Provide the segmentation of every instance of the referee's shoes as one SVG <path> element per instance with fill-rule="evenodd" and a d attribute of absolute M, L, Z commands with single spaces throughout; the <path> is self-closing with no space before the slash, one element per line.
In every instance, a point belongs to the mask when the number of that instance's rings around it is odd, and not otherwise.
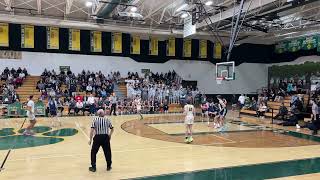
<path fill-rule="evenodd" d="M 96 172 L 96 168 L 94 167 L 89 167 L 89 171 L 94 172 Z M 113 167 L 107 167 L 107 171 L 110 171 L 112 168 Z"/>

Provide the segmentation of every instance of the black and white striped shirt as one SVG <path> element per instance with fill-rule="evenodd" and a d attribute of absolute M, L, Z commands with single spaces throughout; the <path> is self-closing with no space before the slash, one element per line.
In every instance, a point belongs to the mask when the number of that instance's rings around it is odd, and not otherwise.
<path fill-rule="evenodd" d="M 109 134 L 109 129 L 113 129 L 113 127 L 111 121 L 109 119 L 102 117 L 95 117 L 92 122 L 91 128 L 95 129 L 96 135 L 107 134 Z"/>

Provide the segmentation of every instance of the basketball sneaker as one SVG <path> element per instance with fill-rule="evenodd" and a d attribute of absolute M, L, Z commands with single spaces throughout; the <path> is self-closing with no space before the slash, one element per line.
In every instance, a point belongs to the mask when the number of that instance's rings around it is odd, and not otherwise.
<path fill-rule="evenodd" d="M 193 142 L 193 139 L 191 135 L 188 139 L 189 144 L 190 143 Z"/>
<path fill-rule="evenodd" d="M 96 168 L 94 167 L 89 167 L 89 171 L 94 172 L 96 172 Z"/>
<path fill-rule="evenodd" d="M 185 139 L 185 143 L 188 143 L 189 141 L 189 139 L 186 135 Z"/>

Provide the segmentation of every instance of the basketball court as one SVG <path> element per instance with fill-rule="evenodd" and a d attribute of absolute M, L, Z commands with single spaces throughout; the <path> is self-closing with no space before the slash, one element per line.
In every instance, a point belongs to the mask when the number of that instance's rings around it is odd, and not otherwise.
<path fill-rule="evenodd" d="M 13 128 L 10 134 L 2 130 L 0 142 L 1 155 L 2 159 L 12 144 L 11 139 L 17 143 L 1 175 L 5 179 L 32 179 L 36 178 L 57 179 L 129 179 L 133 178 L 152 179 L 172 179 L 191 178 L 196 175 L 202 179 L 230 179 L 244 177 L 243 173 L 252 173 L 252 179 L 268 178 L 268 179 L 291 176 L 283 179 L 296 179 L 295 176 L 308 179 L 317 179 L 319 174 L 309 175 L 319 170 L 319 149 L 320 137 L 311 137 L 302 133 L 262 124 L 244 121 L 228 119 L 227 130 L 223 133 L 216 132 L 207 126 L 207 122 L 203 122 L 199 119 L 195 125 L 194 138 L 196 143 L 188 144 L 183 143 L 184 130 L 180 115 L 148 115 L 141 121 L 134 115 L 125 116 L 111 117 L 116 132 L 112 138 L 113 168 L 112 172 L 105 172 L 105 163 L 100 152 L 97 164 L 98 168 L 97 173 L 93 174 L 88 171 L 90 146 L 88 144 L 88 135 L 91 119 L 90 117 L 70 117 L 62 118 L 64 126 L 51 129 L 49 118 L 40 118 L 36 135 L 32 137 L 23 137 L 16 131 L 24 119 L 1 120 L 1 124 L 6 128 Z M 297 171 L 302 166 L 303 170 Z"/>

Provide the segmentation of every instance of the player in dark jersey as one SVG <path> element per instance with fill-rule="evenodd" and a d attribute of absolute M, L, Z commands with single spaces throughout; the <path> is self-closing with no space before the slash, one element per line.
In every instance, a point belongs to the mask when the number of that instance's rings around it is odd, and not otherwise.
<path fill-rule="evenodd" d="M 225 98 L 224 98 L 220 95 L 217 96 L 217 97 L 219 104 L 218 102 L 219 109 L 218 122 L 219 127 L 223 128 L 221 129 L 219 130 L 222 130 L 223 129 L 224 123 L 225 118 L 227 114 L 227 102 Z"/>

